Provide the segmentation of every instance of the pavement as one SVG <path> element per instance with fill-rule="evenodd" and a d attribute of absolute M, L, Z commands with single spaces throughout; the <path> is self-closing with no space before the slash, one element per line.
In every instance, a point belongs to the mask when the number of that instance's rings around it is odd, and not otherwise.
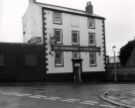
<path fill-rule="evenodd" d="M 135 108 L 135 89 L 133 90 L 128 90 L 130 89 L 126 90 L 114 91 L 109 90 L 111 91 L 106 91 L 102 93 L 99 94 L 99 97 L 105 101 L 109 102 L 120 107 L 121 108 Z"/>

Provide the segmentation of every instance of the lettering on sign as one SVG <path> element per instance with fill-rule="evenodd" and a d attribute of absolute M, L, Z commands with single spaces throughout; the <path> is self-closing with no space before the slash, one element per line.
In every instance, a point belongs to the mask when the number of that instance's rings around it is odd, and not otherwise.
<path fill-rule="evenodd" d="M 101 52 L 100 49 L 100 47 L 95 47 L 97 46 L 92 47 L 86 46 L 64 46 L 60 45 L 62 46 L 58 45 L 52 45 L 52 50 L 55 51 L 71 51 L 84 52 Z"/>

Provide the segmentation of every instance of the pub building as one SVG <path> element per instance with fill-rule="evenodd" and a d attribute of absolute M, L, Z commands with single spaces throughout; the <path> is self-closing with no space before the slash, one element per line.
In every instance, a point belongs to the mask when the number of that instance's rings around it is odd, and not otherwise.
<path fill-rule="evenodd" d="M 45 79 L 69 79 L 75 81 L 95 80 L 96 81 L 104 79 L 106 71 L 106 65 L 105 58 L 106 54 L 105 35 L 105 18 L 97 15 L 93 13 L 93 5 L 89 1 L 85 7 L 85 11 L 59 6 L 36 2 L 35 0 L 29 0 L 29 4 L 28 8 L 23 17 L 23 31 L 24 41 L 25 43 L 36 44 L 42 44 L 44 45 L 45 55 L 45 75 L 46 75 Z"/>

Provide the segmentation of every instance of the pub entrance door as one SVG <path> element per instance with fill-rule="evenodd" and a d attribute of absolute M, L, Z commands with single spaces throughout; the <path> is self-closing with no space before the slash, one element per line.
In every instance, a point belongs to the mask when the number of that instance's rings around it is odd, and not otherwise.
<path fill-rule="evenodd" d="M 82 73 L 82 59 L 72 59 L 73 63 L 73 69 L 74 81 L 77 82 L 81 82 L 82 80 L 82 75 L 81 77 Z"/>

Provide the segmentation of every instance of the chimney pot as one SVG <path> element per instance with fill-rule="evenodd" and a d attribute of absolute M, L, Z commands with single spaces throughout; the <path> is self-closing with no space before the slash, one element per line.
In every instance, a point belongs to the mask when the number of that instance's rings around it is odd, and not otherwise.
<path fill-rule="evenodd" d="M 85 9 L 88 14 L 93 14 L 93 6 L 90 1 L 86 3 L 88 4 L 87 5 Z"/>

